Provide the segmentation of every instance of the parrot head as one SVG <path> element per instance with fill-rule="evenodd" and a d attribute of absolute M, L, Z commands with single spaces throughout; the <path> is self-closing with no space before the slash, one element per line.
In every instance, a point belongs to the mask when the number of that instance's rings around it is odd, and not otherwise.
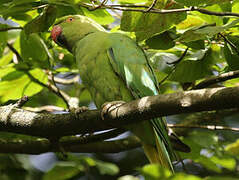
<path fill-rule="evenodd" d="M 89 34 L 98 31 L 105 31 L 105 29 L 97 23 L 91 19 L 87 17 L 79 15 L 71 15 L 60 18 L 55 24 L 51 32 L 51 38 L 52 38 L 54 42 L 63 47 L 68 49 L 71 53 L 73 48 L 77 41 L 83 38 Z"/>

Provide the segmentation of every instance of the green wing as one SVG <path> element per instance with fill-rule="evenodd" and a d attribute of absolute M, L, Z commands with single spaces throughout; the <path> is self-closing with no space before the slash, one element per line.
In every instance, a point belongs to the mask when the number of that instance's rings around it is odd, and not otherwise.
<path fill-rule="evenodd" d="M 140 98 L 145 96 L 158 95 L 157 81 L 145 55 L 143 51 L 133 40 L 126 36 L 118 33 L 109 34 L 112 46 L 108 50 L 108 55 L 113 69 L 124 81 L 131 92 L 135 98 Z M 152 139 L 155 139 L 153 143 L 154 146 L 157 146 L 158 152 L 158 156 L 160 156 L 160 160 L 161 164 L 165 164 L 166 167 L 173 169 L 170 157 L 174 156 L 172 148 L 168 138 L 167 129 L 165 125 L 166 121 L 161 118 L 151 119 L 151 121 L 144 124 L 146 131 L 146 137 L 148 132 L 150 135 L 153 131 L 153 135 L 151 136 L 151 140 L 145 138 L 145 144 L 152 144 Z M 152 127 L 151 129 L 147 128 L 148 124 Z M 150 156 L 151 151 L 150 149 L 147 156 Z M 140 137 L 141 138 L 144 142 L 144 137 Z M 141 132 L 137 134 L 142 133 L 141 129 L 140 130 Z M 155 159 L 154 157 L 150 159 Z M 151 132 L 147 131 L 151 130 Z"/>

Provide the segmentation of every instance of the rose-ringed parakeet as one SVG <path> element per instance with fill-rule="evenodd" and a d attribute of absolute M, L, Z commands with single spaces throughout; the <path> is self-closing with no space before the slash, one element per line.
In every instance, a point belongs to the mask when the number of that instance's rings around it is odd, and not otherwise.
<path fill-rule="evenodd" d="M 138 46 L 134 40 L 123 34 L 119 33 L 109 33 L 101 26 L 94 21 L 87 17 L 78 15 L 74 15 L 61 18 L 55 25 L 51 33 L 52 39 L 59 45 L 66 48 L 75 56 L 78 66 L 81 79 L 83 83 L 89 91 L 96 106 L 100 108 L 103 103 L 114 101 L 130 101 L 134 99 L 158 94 L 158 89 L 157 82 L 152 69 L 143 50 Z M 165 120 L 160 118 L 150 120 L 125 127 L 131 131 L 140 138 L 145 154 L 151 163 L 158 163 L 167 168 L 173 171 L 173 167 L 171 158 L 175 156 L 171 145 L 169 139 Z"/>

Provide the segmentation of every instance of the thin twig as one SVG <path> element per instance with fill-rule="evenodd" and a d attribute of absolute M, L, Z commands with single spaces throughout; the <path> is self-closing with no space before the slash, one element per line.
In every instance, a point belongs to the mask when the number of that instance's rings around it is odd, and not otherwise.
<path fill-rule="evenodd" d="M 165 62 L 169 65 L 173 65 L 171 64 L 175 65 L 182 61 L 184 57 L 185 57 L 187 53 L 189 48 L 187 47 L 183 53 L 180 57 L 180 58 L 175 61 L 171 62 Z"/>
<path fill-rule="evenodd" d="M 182 61 L 182 59 L 186 56 L 188 49 L 189 48 L 186 48 L 182 55 L 181 55 L 179 59 L 171 63 L 167 62 L 167 64 L 174 64 L 173 68 L 169 74 L 167 74 L 167 76 L 162 79 L 158 84 L 159 84 L 159 86 L 169 78 L 174 71 L 175 73 L 176 67 L 177 69 L 177 64 Z"/>
<path fill-rule="evenodd" d="M 188 125 L 172 124 L 167 124 L 168 127 L 173 128 L 198 128 L 202 129 L 215 130 L 225 130 L 234 131 L 238 132 L 239 130 L 239 128 L 228 127 L 224 126 L 208 125 Z"/>
<path fill-rule="evenodd" d="M 5 28 L 1 28 L 0 31 L 1 32 L 12 30 L 22 30 L 24 28 L 20 27 L 9 27 Z"/>
<path fill-rule="evenodd" d="M 29 97 L 24 95 L 23 97 L 18 100 L 15 104 L 15 105 L 17 108 L 21 108 L 29 99 L 27 98 Z"/>
<path fill-rule="evenodd" d="M 191 11 L 197 11 L 203 14 L 218 16 L 234 16 L 239 17 L 239 14 L 238 13 L 228 12 L 222 12 L 210 11 L 206 9 L 194 7 L 191 7 Z"/>
<path fill-rule="evenodd" d="M 197 11 L 203 14 L 205 14 L 217 16 L 234 16 L 239 17 L 239 13 L 227 12 L 222 12 L 210 11 L 205 9 L 192 6 L 192 7 L 177 9 L 172 9 L 168 10 L 162 9 L 151 8 L 151 10 L 147 12 L 154 13 L 163 14 L 176 13 L 192 11 Z M 122 11 L 127 11 L 144 12 L 151 7 L 148 6 L 142 5 L 136 5 L 126 4 L 122 5 L 118 4 L 114 4 L 108 5 L 103 4 L 97 8 L 108 9 L 112 9 Z M 85 3 L 79 3 L 79 7 L 80 6 L 84 7 L 90 10 L 94 9 L 94 8 L 91 4 Z"/>
<path fill-rule="evenodd" d="M 211 85 L 222 82 L 232 79 L 237 78 L 239 77 L 239 70 L 235 71 L 232 71 L 218 75 L 219 76 L 216 76 L 206 79 L 198 84 L 191 89 L 202 89 L 210 86 Z"/>
<path fill-rule="evenodd" d="M 60 84 L 67 85 L 74 84 L 79 82 L 79 75 L 76 75 L 76 76 L 70 79 L 65 79 L 57 77 L 54 76 L 54 80 L 55 82 Z"/>
<path fill-rule="evenodd" d="M 218 33 L 224 40 L 227 44 L 228 43 L 236 52 L 238 56 L 239 55 L 239 51 L 236 45 L 234 44 L 229 40 L 221 33 Z"/>
<path fill-rule="evenodd" d="M 7 43 L 7 47 L 15 54 L 18 60 L 18 62 L 23 60 L 22 59 L 22 58 L 16 49 L 9 43 Z"/>
<path fill-rule="evenodd" d="M 153 9 L 157 2 L 157 0 L 153 0 L 153 1 L 149 8 L 144 11 L 145 13 L 146 11 L 146 13 L 151 11 Z"/>
<path fill-rule="evenodd" d="M 71 137 L 73 138 L 67 137 L 60 140 L 64 142 L 63 145 L 70 145 L 85 144 L 94 142 L 99 141 L 101 141 L 109 139 L 116 137 L 121 134 L 127 131 L 121 128 L 116 128 L 118 129 L 115 129 L 105 132 L 93 135 L 88 135 L 81 137 Z"/>
<path fill-rule="evenodd" d="M 69 102 L 70 98 L 67 94 L 67 97 L 66 94 L 58 88 L 54 79 L 54 76 L 52 72 L 50 71 L 46 71 L 48 75 L 49 78 L 50 76 L 50 80 L 51 80 L 53 84 L 51 84 L 49 83 L 50 86 L 55 89 L 55 90 L 59 97 L 61 97 L 67 106 L 68 109 L 70 109 L 70 107 Z"/>
<path fill-rule="evenodd" d="M 108 0 L 103 0 L 99 5 L 94 7 L 88 10 L 92 11 L 100 8 L 106 4 Z"/>
<path fill-rule="evenodd" d="M 49 85 L 47 85 L 43 83 L 37 79 L 28 71 L 24 71 L 25 74 L 26 72 L 26 74 L 31 80 L 32 81 L 50 90 L 59 97 L 63 99 L 66 103 L 67 101 L 66 105 L 68 106 L 68 102 L 70 101 L 71 97 L 64 92 L 60 90 L 55 86 L 49 83 L 47 84 Z M 7 43 L 8 48 L 17 56 L 18 61 L 23 61 L 23 60 L 19 53 L 18 52 L 11 44 Z"/>

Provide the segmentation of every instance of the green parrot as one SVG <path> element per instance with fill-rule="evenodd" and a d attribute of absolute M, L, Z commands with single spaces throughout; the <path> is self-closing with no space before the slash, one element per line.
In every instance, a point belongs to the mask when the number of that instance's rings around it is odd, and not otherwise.
<path fill-rule="evenodd" d="M 59 45 L 68 49 L 75 57 L 78 65 L 80 76 L 84 85 L 89 91 L 95 104 L 99 109 L 105 102 L 118 101 L 130 101 L 147 96 L 157 95 L 159 91 L 156 78 L 144 52 L 136 43 L 136 42 L 124 34 L 107 32 L 104 28 L 88 17 L 77 15 L 63 17 L 57 21 L 51 32 L 52 39 Z M 145 154 L 151 163 L 158 163 L 167 168 L 173 171 L 172 159 L 175 155 L 168 136 L 168 131 L 165 120 L 161 118 L 157 118 L 147 121 L 125 127 L 131 131 L 140 138 Z"/>

